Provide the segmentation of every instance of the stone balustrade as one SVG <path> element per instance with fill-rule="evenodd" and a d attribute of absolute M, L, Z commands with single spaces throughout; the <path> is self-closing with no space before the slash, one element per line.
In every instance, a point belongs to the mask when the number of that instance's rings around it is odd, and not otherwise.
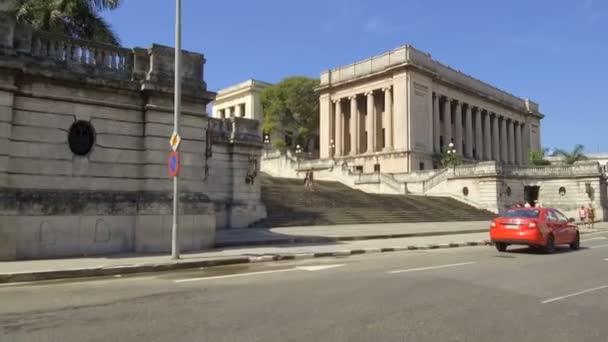
<path fill-rule="evenodd" d="M 31 47 L 30 51 L 31 55 L 38 58 L 71 64 L 78 64 L 112 71 L 130 73 L 133 68 L 133 53 L 131 49 L 120 48 L 115 46 L 77 39 L 52 33 L 40 31 L 34 31 L 32 34 Z"/>
<path fill-rule="evenodd" d="M 433 59 L 431 55 L 408 45 L 400 47 L 392 51 L 358 62 L 331 70 L 322 73 L 320 77 L 320 86 L 322 87 L 336 84 L 366 76 L 392 68 L 408 64 L 431 72 L 460 88 L 467 89 L 503 104 L 521 111 L 529 112 L 540 115 L 538 103 L 517 97 L 505 91 L 492 86 L 460 71 L 452 68 Z"/>

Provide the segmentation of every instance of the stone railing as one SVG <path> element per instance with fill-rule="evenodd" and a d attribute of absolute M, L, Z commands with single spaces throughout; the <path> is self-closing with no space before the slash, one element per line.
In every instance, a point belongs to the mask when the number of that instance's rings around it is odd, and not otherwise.
<path fill-rule="evenodd" d="M 430 54 L 421 51 L 411 46 L 402 46 L 392 51 L 358 62 L 322 73 L 320 77 L 320 86 L 324 86 L 342 82 L 373 74 L 389 68 L 405 64 L 411 64 L 430 71 L 436 74 L 440 77 L 462 88 L 468 89 L 482 94 L 487 97 L 519 110 L 539 113 L 539 108 L 538 104 L 532 101 L 522 99 L 479 80 L 458 70 L 452 68 L 433 59 Z"/>
<path fill-rule="evenodd" d="M 598 162 L 589 162 L 585 163 L 578 163 L 573 165 L 529 166 L 514 166 L 502 165 L 499 169 L 500 173 L 506 176 L 544 177 L 561 177 L 584 176 L 598 176 L 602 175 L 602 169 Z"/>
<path fill-rule="evenodd" d="M 407 192 L 407 188 L 406 183 L 398 181 L 396 178 L 389 174 L 380 173 L 379 178 L 381 184 L 393 190 L 395 193 L 400 194 L 404 194 Z"/>
<path fill-rule="evenodd" d="M 358 176 L 357 180 L 355 182 L 356 184 L 360 184 L 379 183 L 380 181 L 380 177 L 378 173 L 360 173 Z"/>
<path fill-rule="evenodd" d="M 133 68 L 133 54 L 132 50 L 73 38 L 61 35 L 39 31 L 34 31 L 32 35 L 31 48 L 31 55 L 38 58 L 71 64 L 77 64 L 113 71 L 131 73 Z"/>
<path fill-rule="evenodd" d="M 446 180 L 447 180 L 448 176 L 448 174 L 449 169 L 445 168 L 430 178 L 422 182 L 422 185 L 423 193 L 425 193 L 431 189 L 435 186 L 441 183 Z"/>

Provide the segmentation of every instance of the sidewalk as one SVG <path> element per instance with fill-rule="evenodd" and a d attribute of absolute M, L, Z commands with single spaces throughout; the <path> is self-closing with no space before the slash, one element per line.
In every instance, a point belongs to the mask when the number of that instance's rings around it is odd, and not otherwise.
<path fill-rule="evenodd" d="M 366 236 L 377 236 L 380 230 L 386 234 L 400 225 L 376 225 L 385 227 L 375 228 L 371 225 L 361 226 L 361 235 L 347 235 L 360 240 L 340 241 L 330 241 L 302 244 L 276 244 L 269 246 L 254 246 L 218 249 L 204 252 L 183 254 L 181 260 L 171 260 L 169 255 L 138 255 L 132 254 L 82 258 L 0 262 L 0 283 L 33 281 L 68 278 L 152 272 L 214 266 L 324 257 L 345 256 L 367 253 L 383 253 L 396 251 L 462 247 L 467 246 L 489 245 L 487 228 L 482 232 L 418 236 L 412 237 L 383 239 L 379 238 L 362 240 Z M 318 238 L 322 234 L 327 239 L 344 237 L 343 233 L 360 227 L 354 226 L 345 226 L 337 229 L 321 227 L 305 227 L 311 232 L 304 232 L 302 228 L 282 228 L 270 229 L 269 235 L 278 234 L 282 239 L 285 235 L 295 240 L 299 236 Z M 433 227 L 435 224 L 421 225 L 420 234 L 437 234 L 442 231 Z M 608 223 L 595 224 L 597 229 L 580 229 L 583 234 L 608 230 Z M 253 241 L 251 237 L 259 237 L 258 233 L 252 232 L 244 241 Z M 463 230 L 455 227 L 451 232 L 460 232 Z M 471 225 L 472 231 L 475 226 Z M 296 229 L 292 232 L 287 230 Z"/>
<path fill-rule="evenodd" d="M 216 248 L 225 247 L 284 244 L 329 242 L 414 237 L 488 232 L 489 226 L 489 221 L 464 221 L 462 222 L 430 222 L 408 223 L 382 224 L 339 225 L 325 226 L 286 227 L 274 228 L 252 228 L 219 230 L 216 235 Z"/>

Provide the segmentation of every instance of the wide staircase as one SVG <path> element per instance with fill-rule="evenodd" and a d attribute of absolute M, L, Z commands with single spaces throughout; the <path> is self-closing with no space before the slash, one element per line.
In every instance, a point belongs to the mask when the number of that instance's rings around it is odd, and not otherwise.
<path fill-rule="evenodd" d="M 320 181 L 315 181 L 313 191 L 306 191 L 302 179 L 274 178 L 262 173 L 262 200 L 266 206 L 268 215 L 266 219 L 255 224 L 256 227 L 266 227 L 349 224 L 380 223 L 425 222 L 468 221 L 491 220 L 496 215 L 488 211 L 480 210 L 448 197 L 437 197 L 406 195 L 386 195 L 370 194 L 357 190 L 352 189 L 338 182 Z"/>

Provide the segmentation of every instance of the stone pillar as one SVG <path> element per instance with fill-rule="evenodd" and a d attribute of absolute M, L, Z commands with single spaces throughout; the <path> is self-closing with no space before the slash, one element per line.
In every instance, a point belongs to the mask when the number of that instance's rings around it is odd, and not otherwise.
<path fill-rule="evenodd" d="M 514 164 L 516 163 L 515 146 L 516 148 L 515 135 L 515 131 L 514 133 L 515 127 L 514 122 L 511 118 L 507 123 L 508 124 L 507 128 L 508 132 L 508 148 L 509 152 L 508 159 L 509 163 Z"/>
<path fill-rule="evenodd" d="M 392 149 L 394 145 L 393 144 L 393 125 L 394 127 L 393 110 L 391 88 L 390 86 L 383 89 L 385 98 L 384 106 L 386 124 L 385 129 L 385 149 Z"/>
<path fill-rule="evenodd" d="M 499 117 L 495 114 L 493 114 L 492 117 L 493 122 L 492 137 L 492 160 L 499 161 L 501 161 L 500 152 L 500 142 L 499 121 Z M 487 117 L 488 119 L 490 118 L 490 114 L 488 111 Z"/>
<path fill-rule="evenodd" d="M 452 139 L 451 114 L 451 106 L 450 99 L 446 97 L 445 98 L 443 104 L 444 127 L 444 146 L 448 146 Z"/>
<path fill-rule="evenodd" d="M 514 164 L 519 165 L 521 165 L 521 150 L 520 146 L 521 144 L 519 138 L 519 123 L 515 121 L 512 121 L 513 134 L 514 138 L 513 140 L 514 158 Z"/>
<path fill-rule="evenodd" d="M 342 112 L 341 99 L 336 99 L 338 100 L 334 100 L 335 126 L 334 140 L 335 148 L 335 156 L 343 156 L 343 144 L 344 140 L 343 129 L 343 116 Z"/>
<path fill-rule="evenodd" d="M 467 105 L 465 112 L 465 148 L 464 155 L 468 158 L 475 158 L 472 152 L 474 143 L 473 140 L 472 116 L 471 105 Z"/>
<path fill-rule="evenodd" d="M 528 154 L 524 137 L 525 125 L 521 123 L 518 130 L 519 134 L 520 147 L 521 159 L 521 165 L 526 165 L 528 161 Z"/>
<path fill-rule="evenodd" d="M 506 119 L 507 118 L 503 117 L 500 121 L 500 160 L 503 162 L 508 162 L 508 149 L 507 128 Z"/>
<path fill-rule="evenodd" d="M 475 112 L 475 118 L 476 123 L 475 128 L 475 136 L 476 154 L 474 157 L 479 160 L 482 160 L 484 157 L 484 152 L 486 148 L 484 145 L 483 135 L 482 114 L 482 110 L 478 107 Z"/>
<path fill-rule="evenodd" d="M 432 119 L 433 135 L 433 152 L 440 152 L 440 139 L 441 131 L 440 126 L 439 99 L 439 95 L 435 93 L 433 97 L 433 115 Z"/>
<path fill-rule="evenodd" d="M 454 114 L 454 129 L 455 133 L 454 136 L 454 145 L 456 150 L 458 154 L 463 155 L 463 145 L 462 122 L 462 110 L 461 103 L 455 99 Z"/>
<path fill-rule="evenodd" d="M 367 153 L 374 152 L 376 149 L 376 135 L 375 137 L 376 131 L 376 124 L 374 107 L 374 96 L 373 91 L 366 92 L 366 103 L 367 107 L 366 111 L 366 115 L 367 147 Z"/>
<path fill-rule="evenodd" d="M 491 122 L 491 118 L 490 114 L 486 112 L 486 116 L 482 115 L 483 120 L 484 124 L 483 129 L 484 149 L 483 160 L 492 160 L 492 155 L 493 147 L 492 138 L 491 131 L 492 133 Z"/>
<path fill-rule="evenodd" d="M 355 155 L 359 153 L 359 115 L 357 105 L 357 95 L 349 97 L 350 101 L 350 154 Z"/>
<path fill-rule="evenodd" d="M 236 105 L 235 106 L 235 117 L 242 117 L 243 115 L 242 111 L 241 110 L 241 106 L 242 105 L 238 104 Z"/>

